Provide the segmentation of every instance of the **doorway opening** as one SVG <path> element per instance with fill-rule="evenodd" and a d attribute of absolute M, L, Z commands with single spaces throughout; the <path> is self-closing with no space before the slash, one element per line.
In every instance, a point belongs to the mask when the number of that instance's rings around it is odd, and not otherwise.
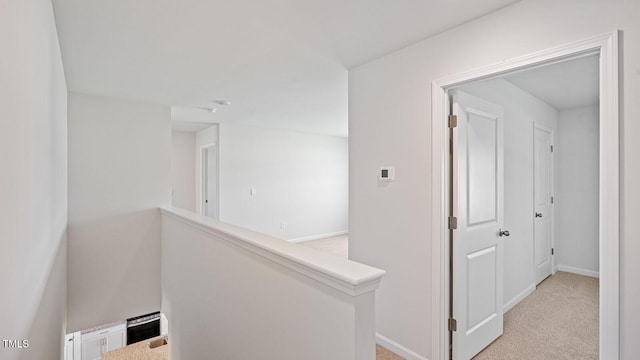
<path fill-rule="evenodd" d="M 479 335 L 470 340 L 479 351 L 494 340 L 477 329 L 502 327 L 503 302 L 511 299 L 502 299 L 502 258 L 503 244 L 511 233 L 504 225 L 501 191 L 501 165 L 496 155 L 500 148 L 498 133 L 501 125 L 500 115 L 491 110 L 480 109 L 471 115 L 476 117 L 471 139 L 464 139 L 469 149 L 458 149 L 459 153 L 466 152 L 462 158 L 450 154 L 449 134 L 456 141 L 456 131 L 448 128 L 447 123 L 457 124 L 448 117 L 448 110 L 456 110 L 456 100 L 450 101 L 448 91 L 470 84 L 548 65 L 561 63 L 591 55 L 597 57 L 599 70 L 598 115 L 600 122 L 597 130 L 599 167 L 597 171 L 599 192 L 597 210 L 598 239 L 600 251 L 598 255 L 600 281 L 599 292 L 599 358 L 619 359 L 618 261 L 619 257 L 619 205 L 618 110 L 617 33 L 612 33 L 508 61 L 467 73 L 446 78 L 433 83 L 433 216 L 434 240 L 434 315 L 435 323 L 433 343 L 436 359 L 468 359 L 475 355 L 474 351 L 465 352 L 449 342 L 452 333 L 454 341 L 461 332 L 464 336 Z M 464 305 L 469 312 L 469 301 L 455 292 L 456 288 L 449 285 L 451 280 L 456 280 L 456 272 L 466 274 L 464 289 L 468 293 L 475 291 L 485 297 L 473 303 L 475 317 L 462 323 L 452 316 L 458 301 L 467 301 Z M 466 253 L 449 246 L 461 232 L 471 230 L 492 234 L 492 242 Z M 462 171 L 478 175 L 475 180 L 458 183 L 457 173 L 449 171 L 449 164 L 458 165 L 456 161 L 463 161 Z M 478 191 L 460 201 L 456 197 L 457 185 L 468 189 L 477 187 L 491 190 Z M 530 207 L 531 215 L 541 214 L 537 219 L 546 217 L 542 209 L 552 216 L 546 204 L 538 204 L 540 208 Z M 548 270 L 555 271 L 552 255 L 536 259 L 536 264 L 541 265 L 544 258 L 549 260 Z M 535 123 L 530 123 L 531 136 L 527 142 L 534 143 Z M 538 245 L 545 243 L 553 244 L 553 236 L 549 233 L 549 237 Z M 543 224 L 537 232 L 550 231 L 548 224 Z M 552 137 L 546 139 L 541 133 L 540 142 L 554 142 Z M 466 217 L 463 223 L 457 217 L 461 209 Z M 494 206 L 472 206 L 490 201 Z M 553 193 L 553 187 L 538 190 Z M 464 119 L 456 119 L 459 127 Z M 538 180 L 551 177 L 543 174 Z M 535 253 L 535 241 L 530 242 Z M 539 277 L 545 277 L 542 269 Z M 473 262 L 474 271 L 469 270 Z M 541 167 L 546 161 L 540 160 Z M 494 282 L 488 281 L 493 276 Z"/>
<path fill-rule="evenodd" d="M 468 334 L 457 332 L 450 338 L 458 342 L 459 358 L 487 359 L 509 356 L 534 359 L 560 358 L 563 349 L 573 349 L 573 358 L 597 358 L 598 337 L 598 135 L 598 56 L 591 55 L 457 87 L 451 98 L 454 112 L 459 112 L 452 158 L 459 168 L 453 170 L 459 185 L 452 188 L 458 203 L 451 204 L 459 226 L 453 233 L 452 254 L 453 271 L 452 276 L 453 299 L 452 316 L 460 327 L 469 329 Z M 497 322 L 491 338 L 482 327 L 491 326 L 491 321 Z M 470 342 L 481 335 L 488 338 L 463 347 L 464 340 Z M 568 318 L 580 326 L 568 331 Z M 538 346 L 535 356 L 529 352 Z M 564 272 L 555 277 L 556 269 Z M 582 279 L 583 274 L 595 277 Z M 462 272 L 469 272 L 468 280 Z M 460 296 L 468 296 L 467 303 Z"/>
<path fill-rule="evenodd" d="M 219 211 L 218 168 L 218 150 L 216 144 L 209 144 L 201 147 L 201 202 L 202 215 L 210 217 L 215 219 L 219 219 Z"/>

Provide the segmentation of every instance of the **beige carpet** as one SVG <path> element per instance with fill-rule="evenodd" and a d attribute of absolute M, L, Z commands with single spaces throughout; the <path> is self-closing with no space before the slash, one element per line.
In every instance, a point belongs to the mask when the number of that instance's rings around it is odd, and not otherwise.
<path fill-rule="evenodd" d="M 383 347 L 379 345 L 376 345 L 376 360 L 405 360 L 405 359 Z"/>
<path fill-rule="evenodd" d="M 519 303 L 504 316 L 504 334 L 474 358 L 476 360 L 554 360 L 598 359 L 599 345 L 599 324 L 598 320 L 599 304 L 599 279 L 562 272 L 558 272 L 542 282 L 532 294 Z"/>

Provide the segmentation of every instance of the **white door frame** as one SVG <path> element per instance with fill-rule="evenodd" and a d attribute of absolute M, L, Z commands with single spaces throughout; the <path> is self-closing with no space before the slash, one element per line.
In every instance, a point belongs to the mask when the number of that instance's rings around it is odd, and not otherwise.
<path fill-rule="evenodd" d="M 444 360 L 448 359 L 448 342 L 447 319 L 449 312 L 449 273 L 448 229 L 446 225 L 448 210 L 449 175 L 446 167 L 449 160 L 447 119 L 449 106 L 447 90 L 461 84 L 490 78 L 517 71 L 597 53 L 600 57 L 600 156 L 599 178 L 600 182 L 600 206 L 599 227 L 600 249 L 600 300 L 599 319 L 600 359 L 619 360 L 619 96 L 618 63 L 618 30 L 606 34 L 524 56 L 437 80 L 432 83 L 432 176 L 432 279 L 433 287 L 432 310 L 432 337 L 433 359 Z"/>
<path fill-rule="evenodd" d="M 206 160 L 204 155 L 206 149 L 211 148 L 216 148 L 216 187 L 215 191 L 216 201 L 215 208 L 216 206 L 216 219 L 219 219 L 219 174 L 219 157 L 219 148 L 217 148 L 217 143 L 213 142 L 215 143 L 210 143 L 200 146 L 200 180 L 199 178 L 200 184 L 200 199 L 198 199 L 200 204 L 200 214 L 206 216 L 206 206 L 205 199 L 206 195 L 205 191 L 207 175 L 206 171 L 207 167 Z"/>
<path fill-rule="evenodd" d="M 544 131 L 551 135 L 552 146 L 555 146 L 555 134 L 553 130 L 534 121 L 533 122 L 533 136 L 534 156 L 535 158 L 535 152 L 536 142 L 535 144 L 536 129 Z M 555 201 L 555 175 L 555 152 L 551 152 L 549 173 L 552 180 L 550 187 L 551 187 L 550 192 Z M 552 201 L 550 220 L 551 233 L 550 234 L 550 247 L 555 250 L 555 207 Z M 534 159 L 534 177 L 533 181 L 534 185 L 533 214 L 536 214 L 536 207 L 535 200 L 537 195 L 535 190 L 536 184 L 537 167 Z M 555 275 L 556 270 L 555 266 L 555 254 L 550 256 L 551 268 L 551 275 Z M 536 233 L 535 218 L 534 220 L 534 251 L 534 276 L 536 276 L 536 266 L 535 261 L 536 241 L 535 237 Z M 537 288 L 538 283 L 537 278 L 534 280 Z"/>

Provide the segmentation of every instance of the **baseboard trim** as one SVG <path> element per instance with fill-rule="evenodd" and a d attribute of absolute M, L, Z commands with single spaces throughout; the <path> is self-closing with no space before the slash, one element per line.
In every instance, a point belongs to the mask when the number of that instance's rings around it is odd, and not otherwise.
<path fill-rule="evenodd" d="M 425 357 L 420 355 L 413 351 L 401 345 L 378 333 L 376 333 L 376 343 L 381 346 L 395 353 L 400 356 L 405 358 L 407 360 L 430 360 Z"/>
<path fill-rule="evenodd" d="M 573 267 L 564 265 L 557 265 L 556 267 L 556 271 L 560 271 L 567 272 L 590 277 L 599 278 L 599 272 L 588 270 Z"/>
<path fill-rule="evenodd" d="M 321 234 L 303 237 L 288 240 L 289 242 L 296 243 L 307 241 L 315 240 L 325 238 L 331 237 L 338 236 L 348 235 L 348 231 L 344 229 L 344 231 L 333 232 L 331 233 Z"/>
<path fill-rule="evenodd" d="M 517 304 L 528 296 L 535 291 L 536 287 L 535 283 L 530 285 L 520 293 L 503 305 L 503 312 L 505 313 L 512 309 Z"/>

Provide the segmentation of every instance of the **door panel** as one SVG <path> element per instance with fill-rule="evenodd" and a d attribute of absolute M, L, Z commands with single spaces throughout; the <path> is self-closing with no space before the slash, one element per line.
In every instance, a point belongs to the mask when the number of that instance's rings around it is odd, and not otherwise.
<path fill-rule="evenodd" d="M 552 144 L 552 131 L 536 127 L 534 131 L 534 194 L 535 212 L 534 216 L 535 252 L 534 264 L 535 264 L 536 283 L 539 283 L 552 273 L 553 262 L 551 253 L 553 230 L 553 210 L 551 199 L 553 192 L 553 179 L 552 156 L 551 148 Z"/>
<path fill-rule="evenodd" d="M 469 226 L 496 220 L 497 199 L 496 148 L 497 122 L 491 115 L 479 112 L 475 109 L 469 108 L 466 115 L 467 119 L 467 180 L 468 189 L 467 204 L 468 213 L 467 220 Z"/>
<path fill-rule="evenodd" d="M 453 276 L 452 313 L 457 322 L 457 331 L 453 332 L 453 350 L 455 360 L 468 360 L 502 334 L 503 322 L 502 238 L 497 235 L 503 226 L 503 149 L 502 130 L 503 112 L 500 106 L 461 92 L 455 92 L 452 97 L 452 111 L 458 118 L 458 125 L 453 131 L 453 199 L 452 208 L 454 216 L 458 217 L 458 229 L 453 232 L 453 243 L 452 254 Z"/>
<path fill-rule="evenodd" d="M 468 310 L 467 335 L 481 328 L 482 325 L 496 316 L 496 275 L 497 250 L 495 246 L 475 252 L 471 254 L 467 255 L 468 289 L 468 297 L 473 300 L 468 303 Z"/>

